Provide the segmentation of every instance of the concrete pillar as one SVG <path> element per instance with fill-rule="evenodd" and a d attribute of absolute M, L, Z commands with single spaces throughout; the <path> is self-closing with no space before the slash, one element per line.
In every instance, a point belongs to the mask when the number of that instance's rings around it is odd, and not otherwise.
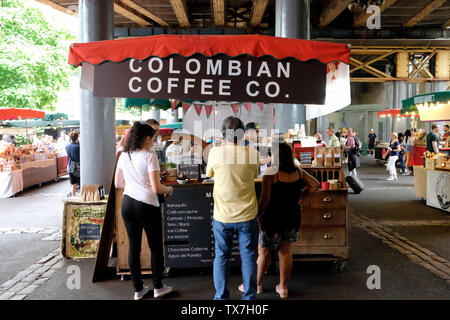
<path fill-rule="evenodd" d="M 104 185 L 106 193 L 109 193 L 110 184 L 112 180 L 115 160 L 115 100 L 112 98 L 102 98 L 94 97 L 92 92 L 81 89 L 80 144 L 81 166 L 81 185 L 86 184 L 100 184 Z M 87 42 L 103 40 L 112 40 L 114 28 L 113 21 L 114 15 L 113 4 L 113 0 L 96 1 L 84 0 L 79 0 L 80 31 L 81 42 Z"/>
<path fill-rule="evenodd" d="M 309 40 L 310 36 L 310 23 L 309 19 L 310 15 L 309 0 L 276 0 L 275 35 L 278 37 L 305 39 Z M 293 128 L 296 123 L 300 124 L 305 124 L 305 128 L 310 126 L 306 126 L 306 115 L 305 106 L 302 104 L 275 104 L 275 120 L 276 124 L 275 128 L 283 132 L 287 132 L 289 128 Z"/>

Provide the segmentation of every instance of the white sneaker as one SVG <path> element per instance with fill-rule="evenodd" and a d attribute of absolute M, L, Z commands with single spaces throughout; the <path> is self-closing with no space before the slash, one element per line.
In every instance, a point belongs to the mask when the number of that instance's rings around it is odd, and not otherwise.
<path fill-rule="evenodd" d="M 401 174 L 404 176 L 409 176 L 410 174 L 410 172 L 409 171 L 405 171 L 405 172 Z"/>
<path fill-rule="evenodd" d="M 389 176 L 391 177 L 387 178 L 388 181 L 392 181 L 397 180 L 393 177 L 395 176 Z"/>
<path fill-rule="evenodd" d="M 162 297 L 163 296 L 173 291 L 172 287 L 168 287 L 164 285 L 163 287 L 158 289 L 154 289 L 154 298 Z"/>
<path fill-rule="evenodd" d="M 135 292 L 134 296 L 134 300 L 141 300 L 151 289 L 147 286 L 144 285 L 142 290 L 138 292 Z"/>

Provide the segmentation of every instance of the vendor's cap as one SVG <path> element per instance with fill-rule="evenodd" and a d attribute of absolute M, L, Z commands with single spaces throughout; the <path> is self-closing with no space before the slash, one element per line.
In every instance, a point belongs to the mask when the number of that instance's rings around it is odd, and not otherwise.
<path fill-rule="evenodd" d="M 249 123 L 247 123 L 245 127 L 245 131 L 252 130 L 257 130 L 259 129 L 259 125 L 255 124 L 257 123 L 251 122 Z"/>

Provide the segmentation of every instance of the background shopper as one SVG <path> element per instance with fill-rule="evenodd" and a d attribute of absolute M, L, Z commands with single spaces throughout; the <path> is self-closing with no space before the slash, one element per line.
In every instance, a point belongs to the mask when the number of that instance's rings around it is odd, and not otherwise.
<path fill-rule="evenodd" d="M 147 236 L 149 246 L 151 250 L 151 259 L 154 293 L 155 298 L 162 296 L 172 291 L 171 287 L 163 286 L 162 281 L 164 267 L 162 229 L 162 216 L 157 193 L 171 195 L 173 191 L 172 187 L 163 186 L 160 182 L 158 158 L 150 150 L 155 141 L 156 131 L 149 125 L 135 122 L 128 133 L 125 148 L 118 160 L 115 178 L 115 184 L 117 188 L 124 188 L 124 196 L 122 204 L 122 215 L 129 241 L 129 264 L 135 292 L 134 299 L 139 300 L 150 291 L 150 288 L 144 285 L 141 279 L 141 269 L 140 258 L 143 228 Z"/>
<path fill-rule="evenodd" d="M 369 134 L 368 137 L 368 150 L 370 154 L 372 154 L 374 153 L 374 149 L 376 140 L 376 136 L 377 137 L 374 131 L 374 129 L 371 129 Z"/>
<path fill-rule="evenodd" d="M 357 169 L 360 165 L 360 159 L 359 152 L 356 145 L 355 136 L 353 132 L 352 128 L 348 128 L 346 132 L 347 134 L 347 138 L 346 147 L 348 162 L 348 170 L 350 175 L 354 175 L 357 176 L 356 167 Z"/>
<path fill-rule="evenodd" d="M 277 148 L 273 147 L 274 153 L 272 166 L 266 169 L 264 173 L 262 185 L 262 191 L 258 208 L 258 217 L 261 230 L 259 234 L 258 264 L 257 287 L 258 292 L 262 292 L 262 279 L 270 264 L 270 258 L 272 250 L 276 250 L 278 254 L 280 266 L 280 281 L 275 289 L 281 298 L 288 298 L 288 293 L 287 282 L 290 276 L 292 268 L 292 255 L 290 251 L 291 244 L 298 241 L 299 230 L 301 219 L 301 208 L 298 203 L 302 192 L 302 187 L 306 186 L 315 191 L 319 189 L 319 182 L 303 170 L 297 167 L 294 163 L 294 156 L 292 148 L 287 143 L 280 143 Z"/>
<path fill-rule="evenodd" d="M 414 138 L 412 135 L 411 130 L 407 130 L 406 129 L 404 138 L 405 152 L 405 165 L 408 171 L 409 173 L 409 171 L 411 156 L 412 147 L 414 143 Z"/>
<path fill-rule="evenodd" d="M 397 176 L 396 163 L 397 159 L 398 161 L 398 155 L 400 151 L 400 144 L 398 140 L 398 135 L 394 131 L 391 135 L 391 139 L 390 144 L 387 150 L 389 151 L 385 154 L 389 154 L 388 165 L 387 163 L 387 168 L 390 174 L 390 176 L 387 180 L 391 181 L 396 180 L 398 180 Z"/>
<path fill-rule="evenodd" d="M 398 155 L 400 162 L 401 167 L 401 171 L 402 175 L 409 175 L 410 173 L 406 165 L 405 164 L 405 158 L 406 148 L 404 135 L 403 133 L 399 133 L 398 136 L 398 140 L 400 144 L 400 151 Z"/>
<path fill-rule="evenodd" d="M 239 245 L 244 292 L 242 296 L 243 300 L 252 300 L 256 298 L 257 255 L 258 235 L 259 230 L 256 218 L 258 208 L 254 180 L 258 176 L 259 154 L 254 148 L 244 145 L 243 139 L 244 133 L 244 124 L 240 119 L 230 116 L 223 121 L 222 132 L 225 139 L 225 145 L 212 148 L 209 153 L 206 174 L 210 177 L 214 176 L 214 205 L 213 228 L 215 240 L 215 257 L 213 267 L 213 278 L 216 291 L 215 300 L 222 300 L 229 299 L 228 281 L 229 271 L 229 261 L 233 244 L 233 235 L 237 232 Z"/>
<path fill-rule="evenodd" d="M 69 135 L 71 142 L 66 146 L 66 150 L 68 157 L 68 167 L 69 177 L 70 183 L 72 187 L 72 196 L 76 195 L 77 186 L 80 187 L 80 146 L 78 140 L 79 136 L 76 131 L 72 131 Z"/>
<path fill-rule="evenodd" d="M 328 147 L 340 147 L 340 143 L 338 138 L 334 133 L 334 131 L 331 127 L 327 128 L 327 134 L 329 137 Z"/>

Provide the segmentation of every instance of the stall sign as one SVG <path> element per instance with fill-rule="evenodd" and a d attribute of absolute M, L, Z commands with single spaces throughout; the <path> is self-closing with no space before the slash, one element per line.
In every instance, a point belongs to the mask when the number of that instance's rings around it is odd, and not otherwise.
<path fill-rule="evenodd" d="M 98 65 L 83 64 L 81 87 L 93 91 L 93 96 L 104 97 L 157 98 L 213 100 L 226 101 L 232 100 L 236 101 L 261 102 L 299 103 L 322 104 L 325 102 L 327 65 L 317 60 L 302 61 L 292 58 L 278 60 L 270 56 L 256 58 L 247 54 L 233 58 L 223 54 L 212 57 L 197 54 L 189 57 L 174 55 L 165 58 L 155 57 L 150 57 L 142 61 L 134 59 L 128 59 L 119 63 L 107 61 Z"/>

